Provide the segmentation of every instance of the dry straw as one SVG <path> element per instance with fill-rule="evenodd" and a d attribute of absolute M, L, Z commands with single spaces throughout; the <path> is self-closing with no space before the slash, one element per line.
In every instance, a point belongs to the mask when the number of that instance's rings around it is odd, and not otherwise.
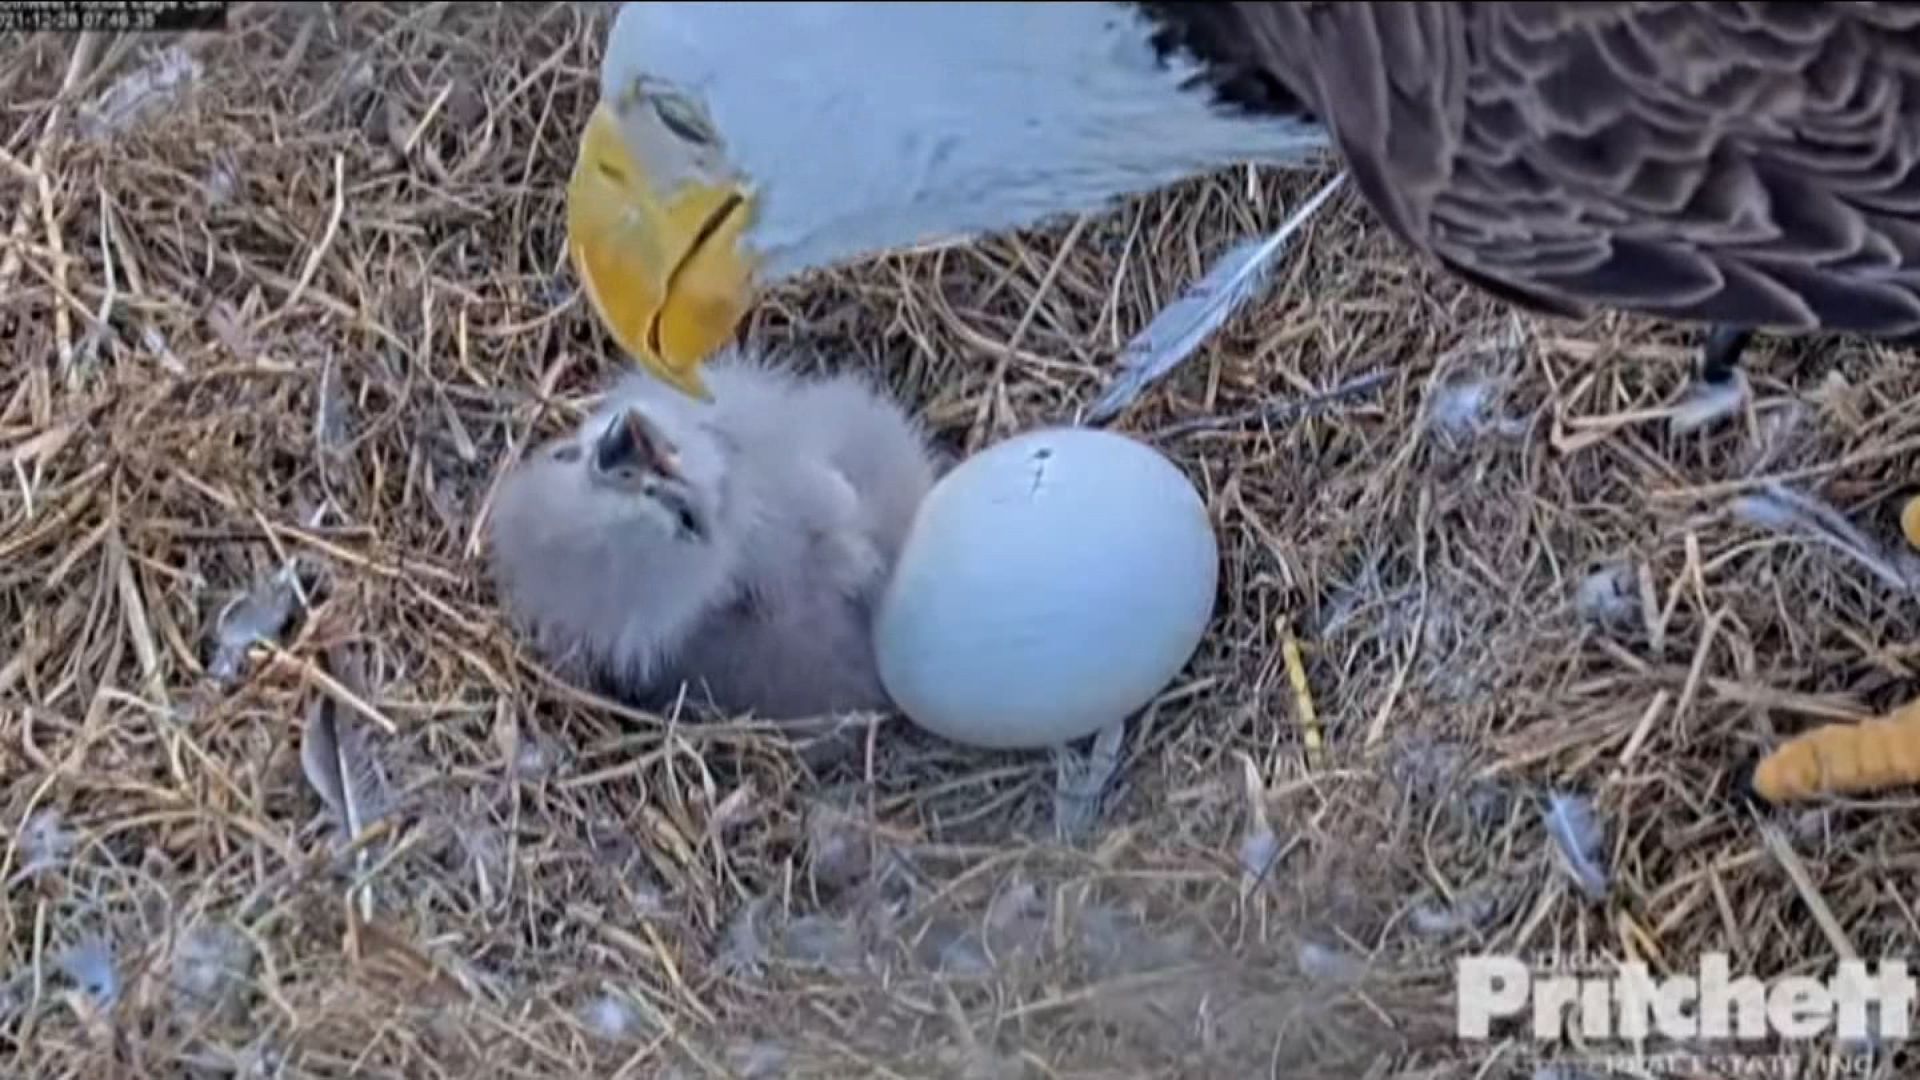
<path fill-rule="evenodd" d="M 1218 624 L 1184 678 L 1131 727 L 1101 830 L 1079 847 L 1052 842 L 1052 765 L 1041 755 L 973 755 L 886 724 L 853 767 L 817 777 L 751 723 L 634 713 L 563 685 L 514 646 L 480 569 L 488 495 L 520 449 L 567 426 L 617 364 L 562 263 L 562 182 L 591 97 L 607 13 L 597 5 L 240 5 L 229 33 L 195 38 L 10 37 L 0 43 L 0 872 L 0 1057 L 10 1075 L 563 1076 L 1531 1076 L 1523 1047 L 1488 1063 L 1450 1038 L 1449 959 L 1475 948 L 1647 956 L 1676 967 L 1709 948 L 1777 974 L 1915 946 L 1911 800 L 1774 815 L 1770 839 L 1724 796 L 1735 766 L 1770 740 L 1815 720 L 1882 709 L 1918 691 L 1914 605 L 1834 549 L 1737 520 L 1726 504 L 1779 478 L 1885 540 L 1920 446 L 1920 367 L 1860 342 L 1766 343 L 1753 359 L 1755 404 L 1737 424 L 1675 440 L 1660 420 L 1689 378 L 1683 331 L 1611 316 L 1581 325 L 1523 319 L 1408 259 L 1344 190 L 1288 246 L 1267 295 L 1113 423 L 1157 439 L 1202 488 L 1225 559 Z M 1231 172 L 1048 230 L 882 259 L 783 288 L 750 329 L 883 374 L 956 450 L 1073 415 L 1100 395 L 1120 347 L 1223 250 L 1274 228 L 1330 176 Z M 349 845 L 302 772 L 302 724 L 326 694 L 386 777 L 384 812 Z M 1594 902 L 1564 876 L 1535 803 L 1537 791 L 1579 792 L 1605 827 L 1608 895 Z M 231 599 L 277 579 L 294 595 L 286 627 L 259 635 L 229 683 L 207 670 Z M 1308 770 L 1282 643 L 1296 639 L 1326 759 Z M 328 674 L 336 649 L 360 658 L 351 687 Z"/>

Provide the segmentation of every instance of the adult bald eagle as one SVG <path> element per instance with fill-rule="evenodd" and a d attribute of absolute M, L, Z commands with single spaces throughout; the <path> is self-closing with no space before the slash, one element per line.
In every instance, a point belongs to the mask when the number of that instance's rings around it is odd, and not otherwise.
<path fill-rule="evenodd" d="M 664 379 L 700 395 L 699 365 L 732 335 L 759 287 L 797 272 L 937 237 L 1018 228 L 1238 163 L 1298 164 L 1334 149 L 1375 212 L 1400 238 L 1481 287 L 1532 310 L 1576 316 L 1599 305 L 1711 325 L 1705 376 L 1724 385 L 1751 330 L 1835 330 L 1894 339 L 1920 335 L 1920 3 L 698 3 L 626 3 L 608 39 L 600 103 L 586 127 L 568 197 L 569 246 L 595 309 L 622 346 Z"/>

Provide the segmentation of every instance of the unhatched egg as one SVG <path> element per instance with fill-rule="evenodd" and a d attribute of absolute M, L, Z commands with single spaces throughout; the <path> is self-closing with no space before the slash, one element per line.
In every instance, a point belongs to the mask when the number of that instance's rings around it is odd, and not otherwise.
<path fill-rule="evenodd" d="M 1143 706 L 1175 677 L 1194 652 L 1212 616 L 1217 575 L 1217 545 L 1203 502 L 1186 478 L 1159 452 L 1125 436 L 1093 429 L 1067 428 L 1031 432 L 992 446 L 961 463 L 933 488 L 919 509 L 876 620 L 876 652 L 881 679 L 902 712 L 925 729 L 965 745 L 1002 749 L 1050 747 L 1090 734 Z"/>

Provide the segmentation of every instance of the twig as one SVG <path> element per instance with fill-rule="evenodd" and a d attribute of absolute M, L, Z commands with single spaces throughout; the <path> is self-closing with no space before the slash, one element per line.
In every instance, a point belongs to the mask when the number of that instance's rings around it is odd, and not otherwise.
<path fill-rule="evenodd" d="M 1776 826 L 1765 820 L 1757 820 L 1757 825 L 1766 848 L 1786 874 L 1820 930 L 1841 960 L 1859 959 L 1859 953 L 1847 932 L 1842 926 L 1792 845 Z"/>
<path fill-rule="evenodd" d="M 82 74 L 91 67 L 100 39 L 98 32 L 85 32 L 74 46 L 58 97 L 50 109 L 28 165 L 35 182 L 33 187 L 22 193 L 7 235 L 17 240 L 25 236 L 30 214 L 36 195 L 50 218 L 51 187 L 47 173 L 49 148 L 65 117 L 68 96 L 80 81 Z M 0 260 L 0 292 L 9 290 L 21 267 L 18 248 L 11 245 L 4 258 Z M 56 237 L 52 242 L 57 259 L 60 285 L 64 287 L 64 257 Z"/>
<path fill-rule="evenodd" d="M 344 214 L 344 155 L 336 153 L 333 160 L 334 184 L 334 199 L 328 222 L 321 238 L 306 260 L 300 275 L 279 309 L 252 328 L 256 333 L 286 314 L 300 299 L 315 275 L 321 262 L 336 239 Z"/>
<path fill-rule="evenodd" d="M 103 264 L 104 286 L 101 301 L 92 326 L 76 352 L 74 363 L 89 367 L 101 342 L 109 331 L 109 321 L 118 297 L 118 287 L 114 256 L 113 225 L 111 206 L 104 187 L 96 184 L 100 214 L 100 241 Z"/>
<path fill-rule="evenodd" d="M 1257 421 L 1266 424 L 1286 424 L 1344 400 L 1357 397 L 1385 383 L 1394 373 L 1390 370 L 1382 369 L 1353 378 L 1331 390 L 1303 399 L 1276 403 L 1223 416 L 1199 417 L 1169 425 L 1154 432 L 1152 439 L 1165 440 L 1199 432 L 1242 426 Z"/>

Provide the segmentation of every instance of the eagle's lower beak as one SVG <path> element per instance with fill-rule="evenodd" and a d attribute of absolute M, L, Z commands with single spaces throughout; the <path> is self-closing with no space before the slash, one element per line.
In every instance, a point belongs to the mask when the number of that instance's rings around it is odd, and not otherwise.
<path fill-rule="evenodd" d="M 753 265 L 739 245 L 750 216 L 751 202 L 738 189 L 688 183 L 670 192 L 659 192 L 645 168 L 630 152 L 612 109 L 604 102 L 595 109 L 583 133 L 567 196 L 568 250 L 594 310 L 620 346 L 658 377 L 697 398 L 708 398 L 698 368 L 730 339 L 753 300 Z"/>

